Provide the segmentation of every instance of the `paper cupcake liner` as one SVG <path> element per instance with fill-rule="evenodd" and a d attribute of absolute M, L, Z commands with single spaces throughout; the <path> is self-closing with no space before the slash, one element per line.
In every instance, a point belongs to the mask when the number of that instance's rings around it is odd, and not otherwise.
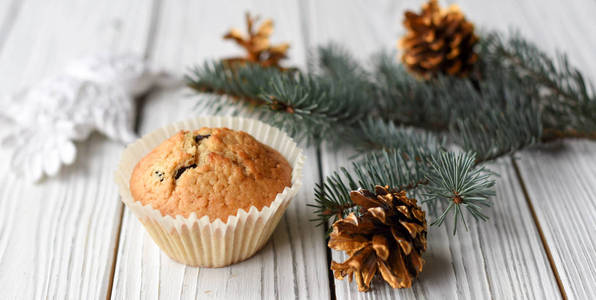
<path fill-rule="evenodd" d="M 259 121 L 236 117 L 199 117 L 169 125 L 146 135 L 128 146 L 124 151 L 115 176 L 122 202 L 131 210 L 144 226 L 156 244 L 173 260 L 192 266 L 215 267 L 226 266 L 249 258 L 265 245 L 289 204 L 302 184 L 302 169 L 305 158 L 301 150 L 292 139 L 283 132 Z M 226 223 L 218 219 L 210 223 L 208 216 L 198 218 L 194 212 L 189 217 L 162 215 L 160 211 L 133 199 L 129 187 L 129 181 L 134 167 L 146 154 L 180 130 L 195 130 L 202 127 L 224 127 L 249 133 L 259 141 L 279 151 L 288 161 L 292 167 L 291 185 L 278 194 L 273 202 L 259 210 L 253 206 L 247 211 L 240 208 L 235 216 L 229 216 Z"/>

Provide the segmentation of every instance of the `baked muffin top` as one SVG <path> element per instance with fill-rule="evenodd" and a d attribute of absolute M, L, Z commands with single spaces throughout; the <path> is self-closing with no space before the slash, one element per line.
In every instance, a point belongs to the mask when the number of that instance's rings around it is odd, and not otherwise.
<path fill-rule="evenodd" d="M 291 185 L 291 167 L 285 158 L 274 149 L 259 142 L 246 132 L 232 130 L 225 128 L 209 128 L 205 127 L 194 131 L 180 131 L 153 150 L 138 163 L 133 171 L 130 181 L 130 188 L 133 198 L 144 205 L 149 204 L 155 209 L 160 210 L 163 215 L 180 215 L 187 217 L 194 211 L 199 219 L 206 215 L 213 221 L 218 218 L 226 222 L 229 215 L 236 215 L 238 208 L 248 211 L 251 206 L 255 206 L 259 210 L 273 202 L 277 194 L 282 192 L 285 187 Z"/>

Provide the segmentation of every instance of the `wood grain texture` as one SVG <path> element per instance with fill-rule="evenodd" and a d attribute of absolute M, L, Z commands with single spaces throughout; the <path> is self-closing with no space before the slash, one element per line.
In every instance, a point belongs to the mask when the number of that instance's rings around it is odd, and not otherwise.
<path fill-rule="evenodd" d="M 459 298 L 466 299 L 495 298 L 499 299 L 518 298 L 534 299 L 538 298 L 553 299 L 561 296 L 521 189 L 510 163 L 505 158 L 491 168 L 501 174 L 497 187 L 498 196 L 493 199 L 494 207 L 487 211 L 490 219 L 485 225 L 472 222 L 470 232 L 461 231 L 453 238 L 450 225 L 438 228 L 432 227 L 429 233 L 429 249 L 424 256 L 427 262 L 425 269 L 412 289 L 394 290 L 377 279 L 374 290 L 366 294 L 357 292 L 355 284 L 335 280 L 337 299 L 425 299 Z M 404 4 L 393 1 L 371 2 L 358 1 L 347 3 L 311 1 L 306 10 L 312 43 L 316 45 L 333 39 L 347 46 L 360 59 L 367 59 L 373 53 L 382 49 L 394 49 L 396 41 L 403 32 L 400 22 L 405 8 L 417 9 L 422 2 Z M 329 148 L 322 152 L 323 174 L 328 175 L 340 166 L 348 166 L 351 153 L 342 149 Z M 341 261 L 346 258 L 340 253 L 333 250 L 333 259 Z"/>
<path fill-rule="evenodd" d="M 596 299 L 596 217 L 596 187 L 596 143 L 588 141 L 567 141 L 524 151 L 515 162 L 518 166 L 532 205 L 568 299 Z M 552 55 L 559 51 L 566 53 L 570 61 L 587 75 L 592 82 L 596 82 L 596 62 L 593 51 L 596 47 L 596 37 L 593 33 L 596 29 L 596 21 L 590 12 L 596 11 L 596 3 L 587 1 L 571 1 L 565 2 L 547 1 L 537 5 L 523 1 L 508 0 L 481 4 L 476 1 L 467 1 L 461 5 L 464 10 L 478 11 L 475 17 L 481 25 L 490 25 L 503 29 L 509 26 L 519 29 L 523 35 Z"/>
<path fill-rule="evenodd" d="M 492 298 L 499 299 L 523 298 L 528 299 L 556 299 L 561 297 L 538 235 L 536 228 L 511 164 L 507 159 L 503 159 L 489 167 L 500 174 L 496 188 L 498 196 L 493 199 L 493 207 L 486 211 L 490 219 L 487 223 L 475 222 L 468 218 L 470 229 L 467 233 L 462 227 L 456 236 L 452 236 L 452 228 L 450 223 L 441 227 L 430 227 L 428 239 L 430 247 L 423 257 L 426 261 L 425 268 L 418 280 L 414 284 L 412 289 L 394 290 L 379 280 L 374 281 L 375 286 L 371 292 L 365 294 L 358 292 L 355 283 L 350 284 L 346 281 L 335 281 L 337 299 L 441 299 L 445 298 L 478 299 Z M 348 166 L 351 155 L 343 151 L 333 153 L 323 151 L 323 170 L 325 175 L 341 166 Z M 333 259 L 337 261 L 346 260 L 344 254 L 333 250 Z"/>
<path fill-rule="evenodd" d="M 8 38 L 8 36 L 12 30 L 14 24 L 19 15 L 22 5 L 24 1 L 12 0 L 14 1 L 2 1 L 0 4 L 0 20 L 2 20 L 0 23 L 0 52 L 5 42 Z"/>
<path fill-rule="evenodd" d="M 308 220 L 312 217 L 311 210 L 305 204 L 312 199 L 313 184 L 318 180 L 318 170 L 314 150 L 308 149 L 304 173 L 304 185 L 300 193 L 293 201 L 266 247 L 246 261 L 224 268 L 214 269 L 189 267 L 173 262 L 159 250 L 133 215 L 127 209 L 124 217 L 112 294 L 112 299 L 153 298 L 170 299 L 174 298 L 191 299 L 329 299 L 329 292 L 324 234 L 321 228 L 317 228 Z M 229 2 L 206 3 L 195 1 L 165 1 L 161 4 L 154 45 L 150 54 L 150 60 L 157 65 L 180 75 L 192 64 L 201 63 L 206 59 L 238 54 L 241 50 L 231 43 L 222 41 L 221 36 L 233 25 L 243 29 L 244 12 L 248 10 L 276 20 L 274 42 L 292 39 L 291 58 L 297 64 L 304 64 L 305 53 L 302 41 L 295 37 L 301 37 L 301 29 L 294 2 L 256 1 L 240 5 Z M 194 107 L 201 97 L 189 97 L 190 91 L 180 88 L 158 91 L 148 99 L 142 110 L 141 131 L 146 133 L 172 122 L 207 113 Z"/>
<path fill-rule="evenodd" d="M 491 167 L 501 175 L 488 224 L 471 224 L 471 230 L 451 237 L 451 227 L 431 228 L 425 270 L 412 289 L 396 291 L 377 281 L 373 292 L 363 294 L 344 281 L 333 281 L 334 291 L 329 290 L 325 244 L 322 231 L 307 220 L 313 216 L 305 203 L 312 201 L 313 185 L 320 179 L 315 149 L 307 149 L 308 161 L 305 170 L 305 185 L 286 213 L 268 245 L 251 259 L 228 268 L 200 269 L 177 264 L 161 253 L 132 214 L 126 210 L 121 221 L 122 208 L 111 176 L 123 146 L 94 134 L 90 140 L 80 144 L 76 164 L 64 169 L 59 176 L 32 186 L 8 173 L 9 155 L 0 149 L 0 181 L 4 183 L 0 193 L 0 299 L 41 299 L 48 298 L 97 299 L 110 294 L 115 299 L 146 298 L 217 299 L 236 298 L 259 299 L 328 299 L 333 292 L 338 299 L 503 298 L 553 299 L 561 297 L 534 221 L 511 162 L 505 158 Z M 404 8 L 417 9 L 423 1 L 298 1 L 286 2 L 259 0 L 246 2 L 148 1 L 0 0 L 0 89 L 12 92 L 57 72 L 72 58 L 103 50 L 146 54 L 157 68 L 164 68 L 179 76 L 194 62 L 240 53 L 239 47 L 221 40 L 221 35 L 231 26 L 243 28 L 243 14 L 247 9 L 276 20 L 273 42 L 290 41 L 291 63 L 304 67 L 309 48 L 331 40 L 347 45 L 360 60 L 381 49 L 392 49 L 403 32 L 401 18 Z M 596 206 L 594 201 L 596 194 L 596 144 L 588 141 L 568 141 L 522 152 L 515 161 L 566 295 L 573 299 L 596 299 Z M 515 28 L 552 54 L 557 48 L 568 53 L 571 61 L 596 80 L 596 61 L 593 57 L 596 41 L 595 1 L 543 1 L 538 5 L 531 1 L 464 1 L 440 1 L 443 5 L 456 2 L 481 30 Z M 140 113 L 140 131 L 145 133 L 174 121 L 205 113 L 195 107 L 198 98 L 179 86 L 156 91 L 146 99 Z M 324 175 L 349 164 L 349 150 L 325 148 L 321 160 Z M 7 131 L 7 123 L 0 120 L 0 136 Z M 334 251 L 333 258 L 341 262 L 345 257 Z M 114 247 L 119 243 L 116 262 Z M 114 278 L 110 273 L 115 263 Z"/>
<path fill-rule="evenodd" d="M 117 192 L 113 182 L 113 169 L 123 145 L 107 141 L 103 136 L 93 135 L 89 141 L 79 144 L 76 164 L 62 170 L 58 177 L 46 179 L 37 184 L 31 184 L 12 175 L 8 168 L 10 156 L 3 150 L 0 156 L 0 181 L 3 185 L 0 194 L 0 299 L 43 299 L 47 298 L 96 299 L 105 298 L 114 256 L 115 235 L 120 223 L 121 204 L 117 200 Z M 143 2 L 118 1 L 91 2 L 69 1 L 19 1 L 18 6 L 0 12 L 3 18 L 0 38 L 4 39 L 0 44 L 0 88 L 7 94 L 60 70 L 72 58 L 104 49 L 139 52 L 144 50 L 149 7 Z M 8 123 L 1 123 L 0 134 L 6 133 Z M 0 7 L 5 8 L 6 0 Z"/>
<path fill-rule="evenodd" d="M 516 162 L 518 166 L 534 210 L 551 253 L 567 296 L 571 299 L 591 299 L 596 297 L 596 240 L 596 204 L 594 200 L 596 196 L 596 161 L 595 157 L 596 149 L 596 143 L 585 141 L 567 141 L 561 144 L 545 146 L 530 150 L 524 151 Z"/>

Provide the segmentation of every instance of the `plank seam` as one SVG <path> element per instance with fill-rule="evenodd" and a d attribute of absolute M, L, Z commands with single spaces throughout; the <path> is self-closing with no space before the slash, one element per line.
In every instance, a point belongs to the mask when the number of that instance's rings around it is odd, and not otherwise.
<path fill-rule="evenodd" d="M 552 254 L 548 245 L 539 221 L 532 203 L 530 199 L 529 194 L 527 190 L 526 185 L 522 177 L 516 160 L 512 157 L 511 159 L 513 167 L 521 188 L 533 220 L 535 224 L 540 237 L 541 242 L 546 254 L 552 271 L 557 283 L 560 292 L 563 299 L 568 299 L 567 295 L 560 277 L 555 263 Z"/>
<path fill-rule="evenodd" d="M 319 179 L 319 184 L 323 184 L 322 160 L 321 146 L 317 146 L 316 152 L 317 164 Z M 327 274 L 328 272 L 328 283 L 330 291 L 330 300 L 336 300 L 335 282 L 332 270 L 329 268 Z M 326 247 L 326 259 L 328 268 L 331 264 L 332 256 L 331 249 L 328 247 Z M 324 222 L 323 225 L 325 235 L 329 230 L 329 226 L 327 222 Z"/>
<path fill-rule="evenodd" d="M 283 218 L 285 222 L 285 229 L 287 234 L 288 240 L 290 246 L 290 250 L 292 261 L 291 268 L 293 276 L 293 282 L 294 286 L 293 287 L 294 295 L 297 299 L 298 298 L 300 293 L 298 289 L 298 279 L 297 277 L 298 275 L 296 271 L 296 262 L 295 245 L 293 241 L 293 237 L 291 231 L 289 227 L 289 222 L 287 216 L 288 215 L 284 213 Z M 307 294 L 308 296 L 308 291 Z"/>
<path fill-rule="evenodd" d="M 147 40 L 144 51 L 144 58 L 147 60 L 151 55 L 154 47 L 157 28 L 158 28 L 161 4 L 161 0 L 154 0 L 151 11 L 149 28 Z M 122 203 L 120 203 L 120 216 L 116 236 L 117 236 L 114 247 L 114 252 L 112 258 L 112 264 L 110 270 L 106 295 L 106 299 L 111 299 L 116 267 L 118 259 L 118 254 L 122 232 L 123 219 L 125 210 Z M 153 92 L 153 89 L 149 89 L 145 94 L 140 96 L 137 100 L 137 105 L 136 109 L 137 115 L 134 126 L 134 132 L 138 134 L 140 130 L 142 105 L 147 97 Z"/>
<path fill-rule="evenodd" d="M 263 258 L 260 259 L 261 265 L 260 263 L 261 268 L 260 269 L 260 287 L 261 299 L 264 299 L 265 295 L 264 288 L 264 267 Z M 270 243 L 273 244 L 273 242 Z"/>
<path fill-rule="evenodd" d="M 146 45 L 145 46 L 145 54 L 144 56 L 146 60 L 150 58 L 153 53 L 153 51 L 155 44 L 155 40 L 157 29 L 160 23 L 160 13 L 162 4 L 161 0 L 154 0 L 150 18 L 151 22 L 149 26 L 149 31 Z M 140 120 L 137 120 L 135 128 L 137 132 L 140 124 Z"/>
<path fill-rule="evenodd" d="M 312 65 L 308 62 L 310 54 L 308 55 L 311 47 L 310 26 L 308 20 L 308 12 L 307 1 L 297 1 L 299 10 L 301 30 L 303 42 L 307 54 L 306 61 L 306 70 L 310 69 Z M 331 300 L 336 300 L 336 288 L 333 274 L 329 266 L 331 265 L 332 257 L 331 249 L 325 243 L 326 253 L 326 259 L 328 271 L 327 270 L 328 280 L 329 296 Z M 322 158 L 321 145 L 316 145 L 316 159 L 318 174 L 318 184 L 322 185 L 323 183 Z M 326 221 L 323 225 L 325 236 L 330 229 Z M 327 240 L 326 235 L 324 240 Z"/>
<path fill-rule="evenodd" d="M 121 230 L 122 226 L 122 222 L 124 214 L 124 208 L 122 204 L 120 204 L 120 215 L 119 219 L 120 221 L 118 225 L 117 233 L 117 237 L 115 243 L 112 257 L 112 265 L 110 269 L 110 273 L 109 277 L 107 290 L 106 297 L 107 300 L 111 299 L 114 279 L 117 259 L 118 258 L 118 254 L 119 246 L 121 238 L 122 231 Z"/>
<path fill-rule="evenodd" d="M 271 241 L 271 242 L 273 253 L 273 283 L 274 299 L 279 299 L 278 274 L 277 270 L 278 268 L 278 262 L 277 260 L 278 254 L 275 241 Z"/>
<path fill-rule="evenodd" d="M 492 299 L 495 296 L 489 275 L 490 273 L 488 269 L 485 251 L 486 248 L 482 238 L 479 237 L 481 236 L 477 236 L 478 241 L 481 249 L 480 253 L 482 260 L 482 265 L 484 272 L 486 283 L 490 294 Z M 480 233 L 484 232 L 483 231 L 481 226 L 478 231 Z"/>
<path fill-rule="evenodd" d="M 301 30 L 303 42 L 307 54 L 311 47 L 311 40 L 309 32 L 309 23 L 307 19 L 306 19 L 308 15 L 307 11 L 307 7 L 305 5 L 306 1 L 298 1 L 298 5 L 299 9 Z M 310 64 L 308 62 L 308 55 L 307 55 L 307 59 L 306 68 L 308 69 L 310 68 Z"/>
<path fill-rule="evenodd" d="M 2 23 L 0 33 L 0 50 L 2 50 L 7 40 L 10 33 L 11 33 L 20 11 L 23 1 L 18 0 L 14 0 L 11 4 L 9 10 L 10 11 L 7 15 L 5 21 Z"/>
<path fill-rule="evenodd" d="M 456 263 L 454 259 L 451 259 L 450 265 L 455 279 L 455 293 L 457 296 L 457 298 L 463 298 L 463 294 L 460 288 L 461 283 L 458 279 L 458 272 L 457 268 L 455 264 Z M 455 256 L 455 252 L 453 249 L 453 245 L 449 242 L 448 246 L 449 256 L 452 258 L 457 256 Z M 442 230 L 449 236 L 449 234 L 448 230 L 446 226 L 441 226 Z M 465 270 L 464 268 L 464 272 L 465 274 Z"/>
<path fill-rule="evenodd" d="M 21 9 L 22 3 L 25 1 L 13 0 L 8 10 L 11 11 L 7 15 L 4 21 L 0 26 L 0 50 L 2 50 L 13 28 Z M 3 235 L 6 231 L 5 239 L 5 243 L 0 242 L 0 262 L 2 262 L 5 252 L 8 247 L 8 243 L 11 236 L 11 230 L 7 229 L 11 225 L 14 218 L 9 218 L 7 223 L 2 224 L 0 231 L 0 235 Z M 10 207 L 11 202 L 13 203 L 12 209 L 16 207 L 16 201 L 11 201 L 6 201 L 6 205 Z M 11 176 L 9 178 L 11 181 L 15 178 Z M 5 199 L 8 197 L 2 197 Z M 35 292 L 37 294 L 37 288 Z M 3 190 L 6 192 L 7 190 Z"/>

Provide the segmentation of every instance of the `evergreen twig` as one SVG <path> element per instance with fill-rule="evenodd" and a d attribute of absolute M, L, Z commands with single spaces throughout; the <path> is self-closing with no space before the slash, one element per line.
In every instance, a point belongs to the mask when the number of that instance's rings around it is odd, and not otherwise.
<path fill-rule="evenodd" d="M 464 222 L 463 209 L 477 219 L 487 219 L 479 208 L 489 205 L 489 199 L 494 193 L 493 174 L 480 165 L 539 142 L 566 137 L 596 137 L 596 100 L 593 87 L 578 70 L 572 67 L 562 55 L 556 61 L 516 34 L 507 40 L 495 32 L 482 36 L 478 49 L 479 59 L 474 70 L 468 78 L 438 76 L 429 81 L 422 81 L 412 76 L 396 60 L 394 54 L 382 53 L 373 58 L 372 68 L 366 68 L 338 45 L 329 45 L 318 49 L 311 72 L 286 71 L 249 64 L 230 67 L 223 63 L 208 63 L 193 70 L 187 77 L 189 86 L 197 91 L 219 95 L 211 99 L 213 108 L 222 108 L 232 103 L 238 108 L 247 107 L 262 120 L 284 129 L 297 139 L 316 144 L 329 141 L 353 145 L 363 156 L 348 169 L 343 168 L 329 176 L 315 190 L 315 209 L 321 224 L 358 210 L 349 197 L 349 192 L 358 188 L 371 189 L 376 185 L 387 185 L 393 189 L 403 189 L 429 203 L 449 203 L 433 223 L 440 225 L 451 211 L 456 223 Z M 446 140 L 461 147 L 465 152 L 446 152 Z"/>
<path fill-rule="evenodd" d="M 594 86 L 586 80 L 581 72 L 570 64 L 566 55 L 560 54 L 554 59 L 523 38 L 518 33 L 514 33 L 507 39 L 497 33 L 489 33 L 486 38 L 483 47 L 486 48 L 487 58 L 500 68 L 507 71 L 520 81 L 531 83 L 534 88 L 534 93 L 539 96 L 540 109 L 543 113 L 542 120 L 544 128 L 543 140 L 547 141 L 558 138 L 573 137 L 596 138 L 596 99 Z"/>

